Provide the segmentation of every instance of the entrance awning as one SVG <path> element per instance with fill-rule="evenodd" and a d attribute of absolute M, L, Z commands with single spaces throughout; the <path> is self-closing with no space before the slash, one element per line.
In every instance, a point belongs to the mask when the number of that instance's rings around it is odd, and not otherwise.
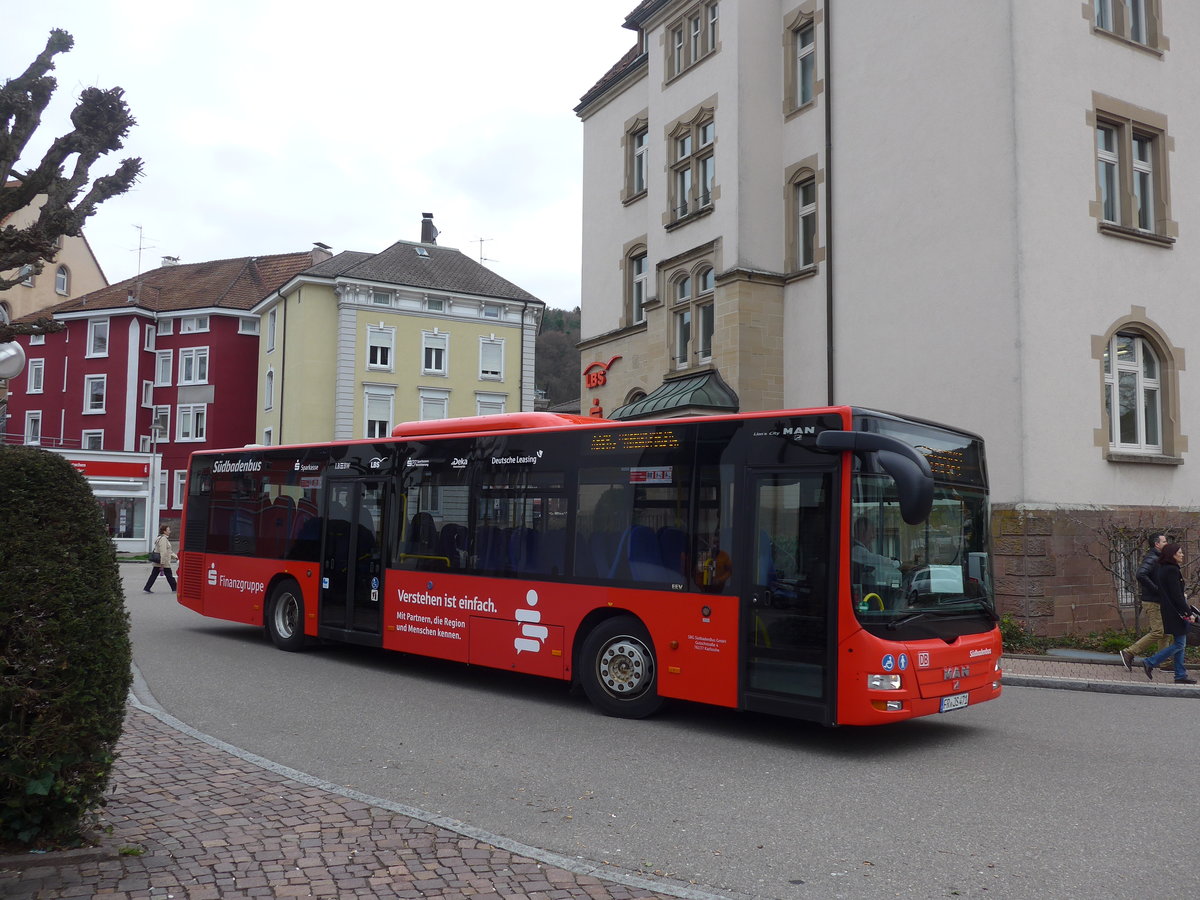
<path fill-rule="evenodd" d="M 607 417 L 613 419 L 632 419 L 695 414 L 699 415 L 738 412 L 739 402 L 737 395 L 723 380 L 718 372 L 714 370 L 699 374 L 666 381 L 646 397 L 616 409 Z"/>

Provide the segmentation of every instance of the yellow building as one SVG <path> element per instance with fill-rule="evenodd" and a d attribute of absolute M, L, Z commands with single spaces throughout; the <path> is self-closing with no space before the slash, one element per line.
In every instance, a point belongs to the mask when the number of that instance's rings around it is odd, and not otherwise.
<path fill-rule="evenodd" d="M 300 443 L 387 436 L 397 422 L 532 410 L 534 401 L 534 346 L 545 303 L 455 249 L 437 246 L 431 220 L 425 219 L 422 242 L 400 241 L 378 254 L 344 251 L 300 274 L 255 307 L 260 323 L 257 433 L 263 444 Z"/>
<path fill-rule="evenodd" d="M 64 237 L 59 239 L 59 249 L 53 261 L 46 262 L 41 273 L 26 272 L 21 282 L 0 293 L 0 322 L 12 321 L 40 310 L 108 286 L 108 282 L 83 233 L 76 237 Z M 15 212 L 0 223 L 0 227 L 25 228 L 34 221 L 45 202 L 45 195 L 39 195 L 35 203 Z M 14 272 L 3 272 L 4 277 L 12 277 Z"/>

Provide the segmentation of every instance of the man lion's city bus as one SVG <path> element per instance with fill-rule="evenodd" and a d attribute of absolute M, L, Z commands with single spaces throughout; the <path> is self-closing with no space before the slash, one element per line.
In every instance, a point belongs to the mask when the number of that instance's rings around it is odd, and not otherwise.
<path fill-rule="evenodd" d="M 858 408 L 834 407 L 631 422 L 544 413 L 522 413 L 400 424 L 390 438 L 196 453 L 191 457 L 181 544 L 179 602 L 204 615 L 264 628 L 275 646 L 293 652 L 314 641 L 340 641 L 577 682 L 600 711 L 617 717 L 645 717 L 671 698 L 839 724 L 868 725 L 959 709 L 999 697 L 1001 641 L 992 600 L 984 445 L 977 436 L 934 424 Z"/>

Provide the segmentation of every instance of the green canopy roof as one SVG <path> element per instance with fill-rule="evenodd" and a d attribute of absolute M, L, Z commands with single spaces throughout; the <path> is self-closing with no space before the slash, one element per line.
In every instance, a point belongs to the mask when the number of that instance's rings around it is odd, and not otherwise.
<path fill-rule="evenodd" d="M 666 381 L 646 397 L 616 409 L 607 417 L 613 419 L 634 419 L 685 411 L 692 412 L 729 413 L 738 411 L 739 401 L 736 394 L 723 380 L 716 370 Z"/>

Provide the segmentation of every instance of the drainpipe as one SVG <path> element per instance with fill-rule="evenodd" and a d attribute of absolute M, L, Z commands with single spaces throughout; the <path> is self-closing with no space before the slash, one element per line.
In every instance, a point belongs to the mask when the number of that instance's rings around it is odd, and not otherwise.
<path fill-rule="evenodd" d="M 834 233 L 833 170 L 832 149 L 833 145 L 831 89 L 832 59 L 830 17 L 832 3 L 828 0 L 824 3 L 823 30 L 825 49 L 825 87 L 823 100 L 825 116 L 825 167 L 826 221 L 826 319 L 827 341 L 827 404 L 833 406 L 835 399 L 834 285 Z"/>

